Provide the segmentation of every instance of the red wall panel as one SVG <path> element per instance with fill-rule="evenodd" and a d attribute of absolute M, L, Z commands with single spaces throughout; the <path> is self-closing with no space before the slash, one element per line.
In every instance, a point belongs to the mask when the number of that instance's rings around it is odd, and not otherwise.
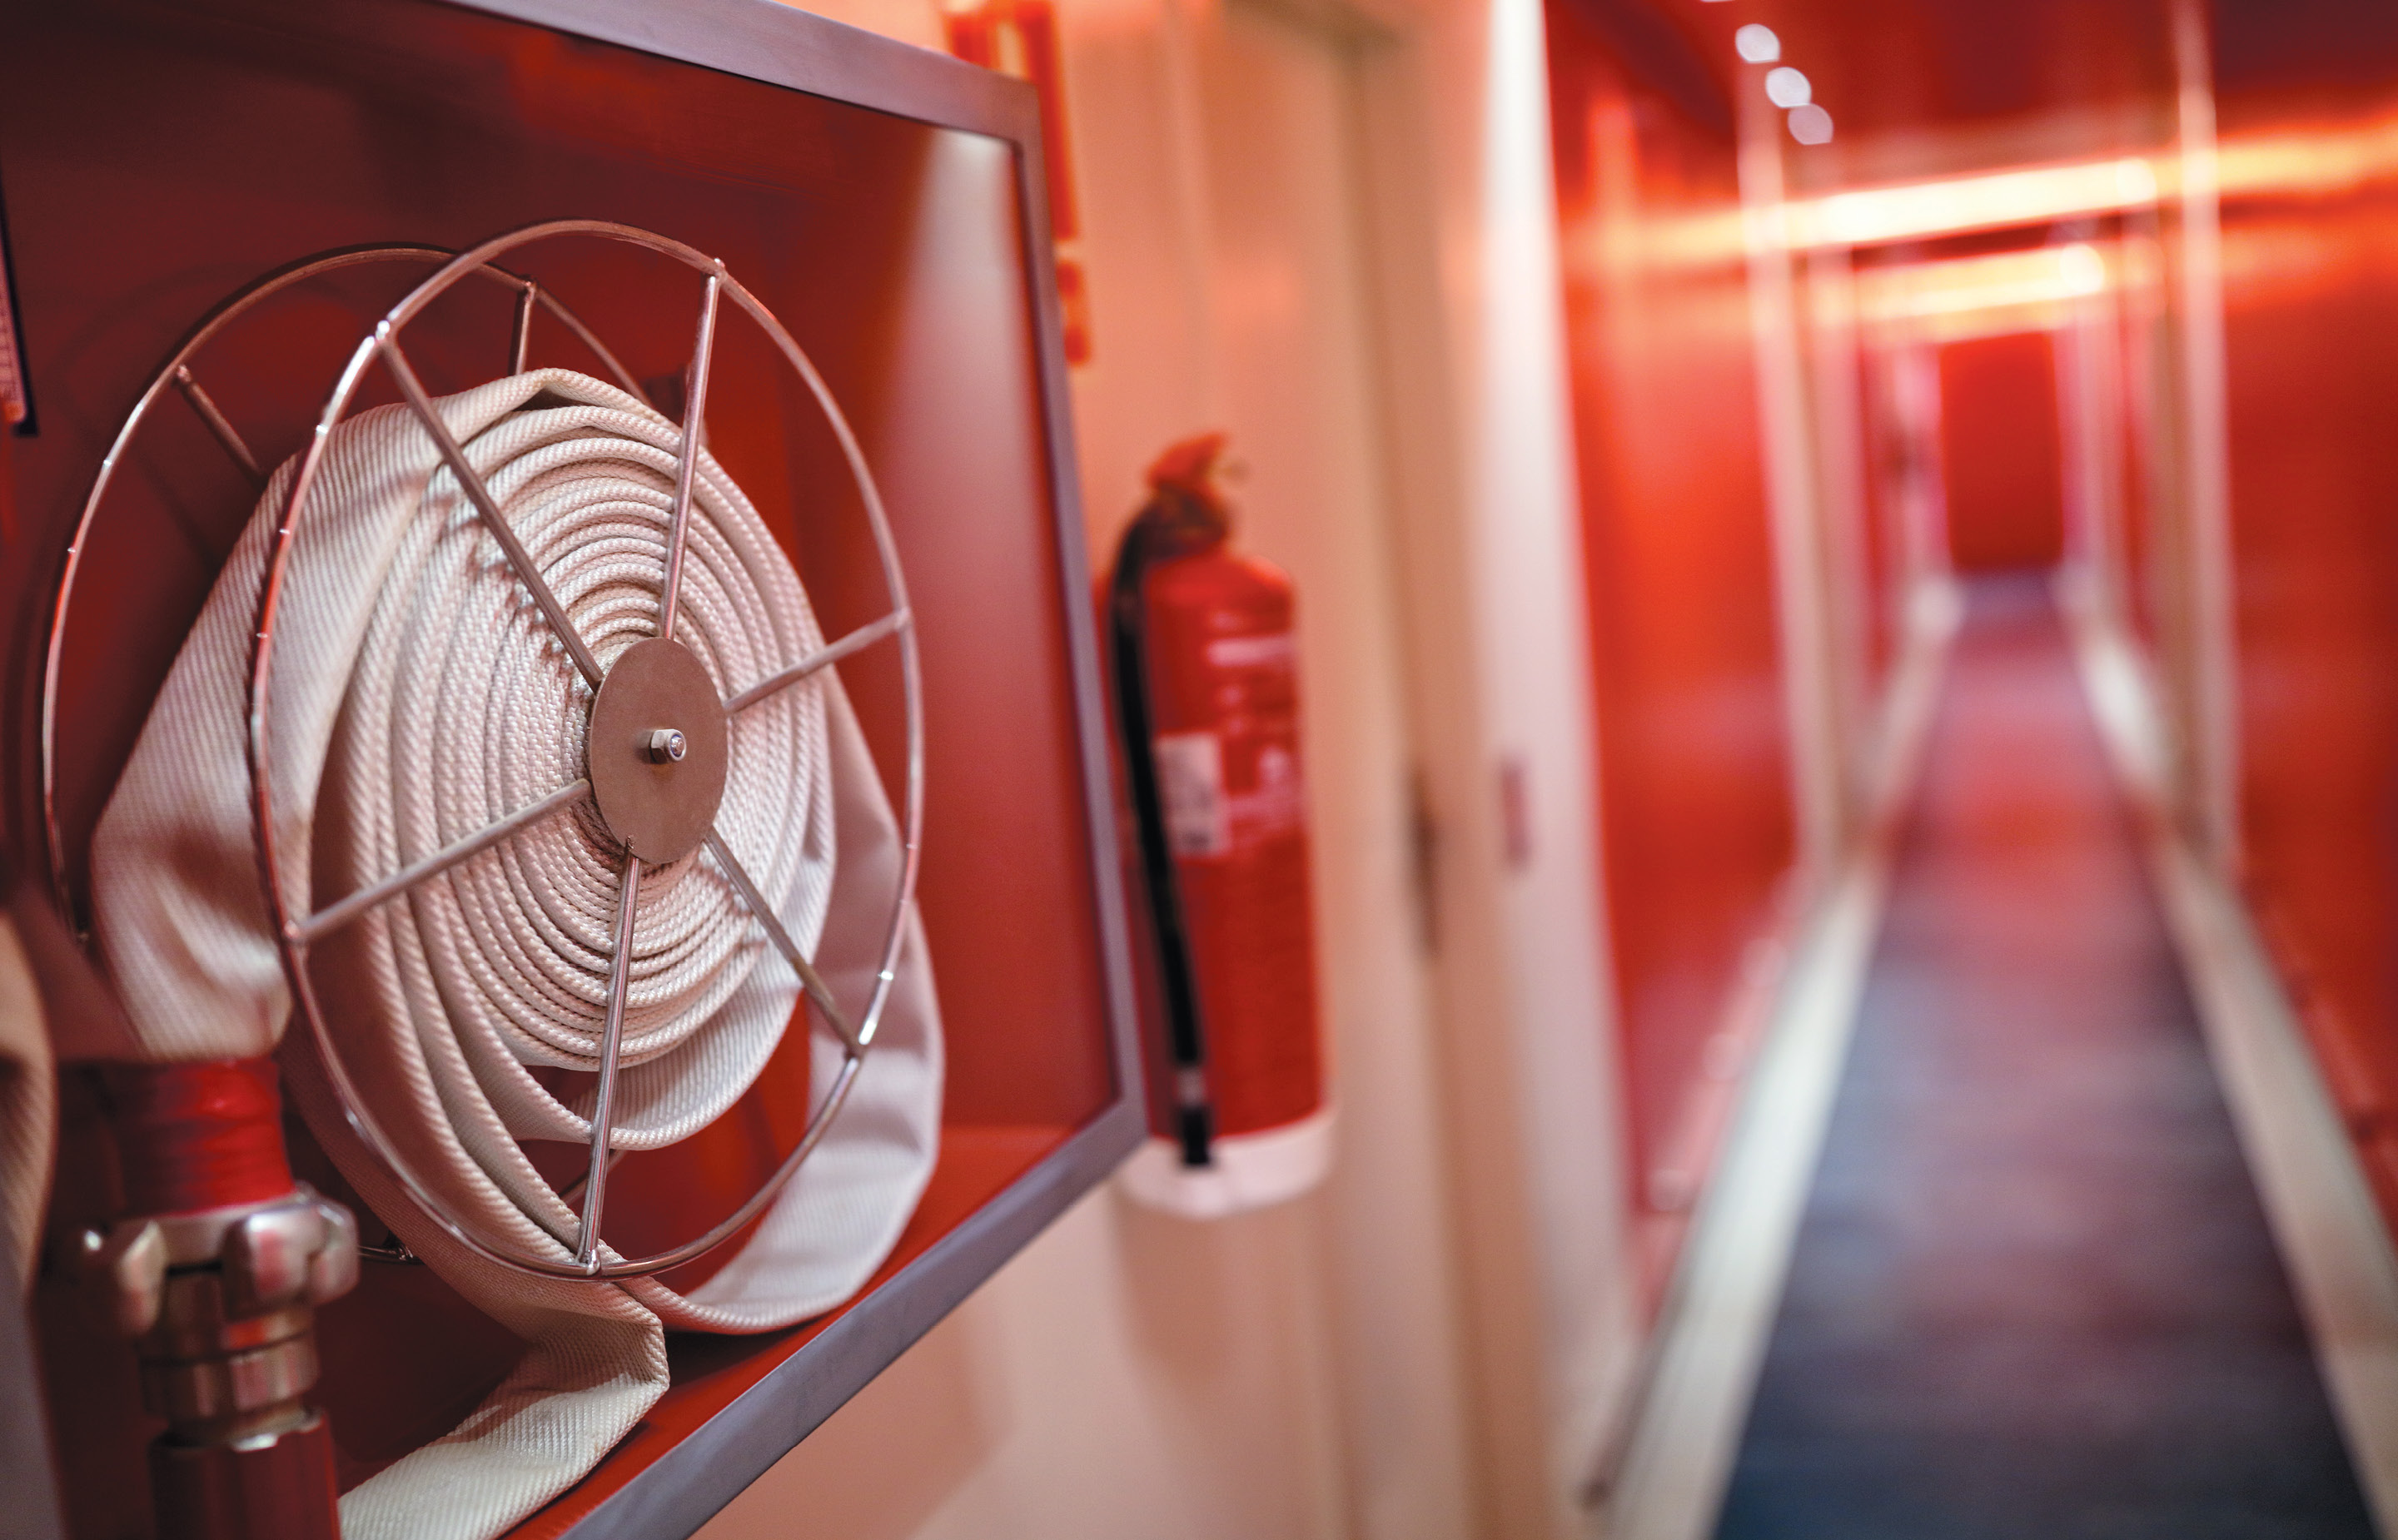
<path fill-rule="evenodd" d="M 1556 0 L 1547 12 L 1569 356 L 1587 559 L 1598 731 L 1599 806 L 1637 1203 L 1662 1220 L 1649 1249 L 1653 1279 L 1663 1273 L 1708 1137 L 1710 1040 L 1722 1029 L 1745 948 L 1769 923 L 1793 846 L 1785 719 L 1778 675 L 1772 563 L 1764 504 L 1745 274 L 1734 253 L 1701 266 L 1646 239 L 1659 222 L 1738 208 L 1729 107 L 1693 93 L 1694 73 L 1650 66 L 1655 38 L 1614 32 L 1607 13 Z M 1672 97 L 1649 82 L 1679 80 Z"/>
<path fill-rule="evenodd" d="M 2385 154 L 2364 160 L 2364 174 L 2335 193 L 2256 182 L 2223 208 L 2243 858 L 2248 890 L 2341 1107 L 2359 1140 L 2386 1213 L 2398 1219 L 2398 454 L 2392 454 L 2391 403 L 2398 398 L 2398 360 L 2382 341 L 2398 329 L 2398 287 L 2388 255 L 2398 242 L 2398 169 Z M 2297 16 L 2314 34 L 2277 40 L 2225 80 L 2219 115 L 2227 153 L 2278 144 L 2294 170 L 2357 150 L 2388 130 L 2398 90 L 2337 83 L 2354 69 L 2355 18 L 2311 6 Z M 2398 35 L 2380 27 L 2378 79 L 2398 69 Z"/>

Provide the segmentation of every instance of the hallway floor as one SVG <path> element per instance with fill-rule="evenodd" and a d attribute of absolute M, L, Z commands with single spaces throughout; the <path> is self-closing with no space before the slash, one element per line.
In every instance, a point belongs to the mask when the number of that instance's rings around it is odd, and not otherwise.
<path fill-rule="evenodd" d="M 1719 1540 L 2014 1537 L 2365 1537 L 2373 1529 L 2198 1028 L 2189 994 L 2146 877 L 2136 834 L 2114 786 L 2045 581 L 2012 575 L 1976 581 L 1958 636 L 1847 1066 L 1717 1533 Z"/>

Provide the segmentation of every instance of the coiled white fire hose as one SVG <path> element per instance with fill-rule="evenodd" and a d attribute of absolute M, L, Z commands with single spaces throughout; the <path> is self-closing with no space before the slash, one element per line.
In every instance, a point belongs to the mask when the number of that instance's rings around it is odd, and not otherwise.
<path fill-rule="evenodd" d="M 411 414 L 397 406 L 362 412 L 333 430 L 286 574 L 276 649 L 274 751 L 283 885 L 305 907 L 365 887 L 585 775 L 586 684 Z M 735 1257 L 687 1296 L 649 1279 L 614 1282 L 539 1279 L 475 1255 L 414 1204 L 346 1124 L 311 1045 L 297 1036 L 282 1054 L 290 1092 L 348 1181 L 421 1258 L 531 1346 L 509 1378 L 453 1434 L 402 1459 L 342 1499 L 344 1535 L 477 1539 L 501 1532 L 582 1477 L 666 1387 L 665 1328 L 750 1332 L 830 1309 L 861 1286 L 895 1243 L 932 1170 L 943 1072 L 938 1011 L 920 927 L 911 912 L 897 984 L 847 1106 Z M 456 1212 L 516 1247 L 571 1256 L 577 1220 L 516 1141 L 589 1139 L 589 1091 L 560 1101 L 532 1070 L 597 1068 L 622 855 L 587 800 L 423 883 L 316 946 L 313 968 L 349 1075 L 419 1177 Z M 247 683 L 260 580 L 295 466 L 276 475 L 173 668 L 94 837 L 97 933 L 145 1059 L 181 1061 L 272 1052 L 291 1011 L 259 889 L 245 761 Z M 653 635 L 680 430 L 632 397 L 583 375 L 548 368 L 442 399 L 437 408 L 601 664 Z M 864 1000 L 878 967 L 901 861 L 900 836 L 845 696 L 829 670 L 735 714 L 718 828 L 840 999 Z M 800 985 L 704 850 L 642 874 L 612 1145 L 653 1149 L 695 1132 L 730 1107 L 757 1077 L 790 1019 Z M 797 574 L 737 486 L 703 452 L 695 485 L 677 631 L 727 699 L 823 645 Z M 842 1049 L 820 1024 L 810 1045 L 815 1086 L 831 1084 Z"/>

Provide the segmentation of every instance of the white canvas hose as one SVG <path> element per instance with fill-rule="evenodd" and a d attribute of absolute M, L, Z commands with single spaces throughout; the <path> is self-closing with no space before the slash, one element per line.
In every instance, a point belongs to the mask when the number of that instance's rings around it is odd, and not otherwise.
<path fill-rule="evenodd" d="M 333 430 L 286 572 L 276 643 L 273 749 L 282 883 L 301 910 L 381 879 L 582 776 L 590 691 L 413 417 L 397 406 L 362 412 Z M 687 1297 L 659 1283 L 541 1279 L 477 1256 L 418 1208 L 347 1125 L 304 1034 L 283 1049 L 289 1090 L 348 1181 L 421 1258 L 530 1345 L 515 1373 L 466 1423 L 343 1498 L 344 1535 L 478 1538 L 499 1533 L 581 1477 L 652 1405 L 666 1385 L 663 1330 L 765 1331 L 823 1312 L 856 1291 L 891 1249 L 931 1173 L 942 1084 L 938 1011 L 919 927 L 910 914 L 897 985 L 847 1107 L 736 1256 Z M 518 1140 L 587 1141 L 623 855 L 587 800 L 421 884 L 317 945 L 312 968 L 348 1075 L 420 1180 L 454 1212 L 514 1247 L 570 1257 L 578 1220 L 520 1150 Z M 272 1052 L 290 1011 L 256 877 L 243 722 L 257 590 L 294 465 L 276 475 L 169 676 L 94 838 L 97 934 L 146 1058 L 169 1061 Z M 541 369 L 452 396 L 436 406 L 601 664 L 653 635 L 680 430 L 625 393 L 570 371 Z M 877 971 L 901 863 L 899 835 L 845 696 L 829 670 L 736 714 L 718 829 L 840 998 L 864 1000 Z M 749 1088 L 790 1021 L 799 984 L 704 851 L 642 874 L 611 1146 L 654 1149 L 705 1128 Z M 677 630 L 726 698 L 823 645 L 797 574 L 741 491 L 704 452 L 695 485 Z M 841 1044 L 819 1026 L 810 1047 L 818 1093 L 841 1065 Z"/>

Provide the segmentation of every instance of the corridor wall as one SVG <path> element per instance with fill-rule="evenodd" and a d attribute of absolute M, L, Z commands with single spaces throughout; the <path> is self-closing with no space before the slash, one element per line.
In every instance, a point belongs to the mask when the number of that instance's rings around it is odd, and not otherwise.
<path fill-rule="evenodd" d="M 1605 0 L 1552 0 L 1547 14 L 1562 275 L 1599 743 L 1597 786 L 1633 1182 L 1650 1299 L 1660 1292 L 1706 1167 L 1745 1047 L 1737 1015 L 1746 967 L 1775 926 L 1795 846 L 1786 724 L 1778 658 L 1774 554 L 1767 519 L 1747 272 L 1738 243 L 1695 246 L 1674 236 L 1739 210 L 1736 127 L 1718 77 L 1648 12 Z"/>
<path fill-rule="evenodd" d="M 1114 1539 L 1420 1540 L 1579 1535 L 1583 1491 L 1638 1363 L 1592 829 L 1587 634 L 1562 385 L 1539 0 L 1058 0 L 1064 100 L 1088 288 L 1090 356 L 1071 381 L 1092 550 L 1110 551 L 1160 447 L 1204 427 L 1232 430 L 1242 542 L 1296 579 L 1323 991 L 1340 1137 L 1327 1185 L 1290 1204 L 1202 1225 L 1095 1192 L 715 1520 L 707 1540 Z M 807 8 L 931 47 L 945 35 L 936 0 L 811 0 Z"/>
<path fill-rule="evenodd" d="M 2387 258 L 2398 232 L 2398 157 L 2390 148 L 2398 108 L 2398 20 L 2386 8 L 2315 1 L 2228 0 L 2215 7 L 2215 85 L 2222 173 L 2222 243 L 2238 715 L 2240 862 L 2248 891 L 2386 1213 L 2398 1219 L 2398 457 L 2391 453 L 2390 403 L 2398 397 L 2398 359 L 2383 342 L 2398 326 L 2398 296 Z"/>

